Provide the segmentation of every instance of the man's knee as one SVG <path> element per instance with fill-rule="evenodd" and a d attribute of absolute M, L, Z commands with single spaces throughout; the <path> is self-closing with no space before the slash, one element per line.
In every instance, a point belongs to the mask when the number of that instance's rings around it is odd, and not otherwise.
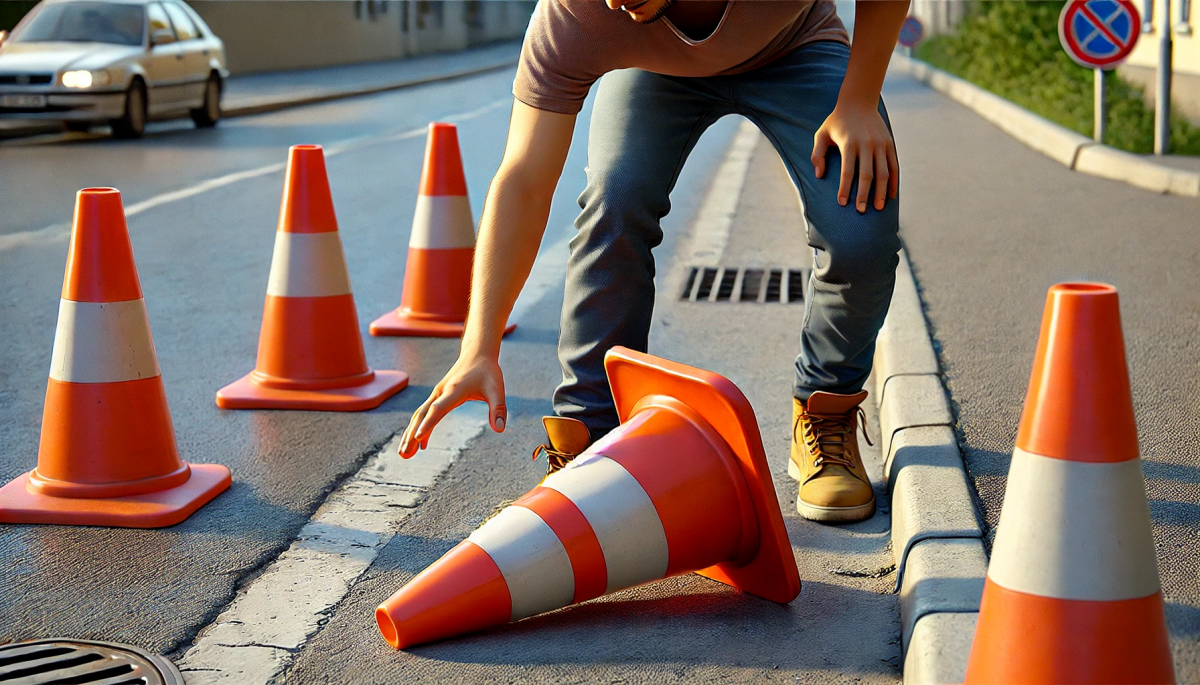
<path fill-rule="evenodd" d="M 576 223 L 578 229 L 589 234 L 589 238 L 611 243 L 632 242 L 651 249 L 663 241 L 659 221 L 670 209 L 668 192 L 660 187 L 661 184 L 648 179 L 640 179 L 630 164 L 617 164 L 596 173 L 589 169 L 587 186 L 579 198 L 579 204 L 582 211 Z"/>
<path fill-rule="evenodd" d="M 878 211 L 871 209 L 865 214 L 860 214 L 851 208 L 839 208 L 841 217 L 834 230 L 822 231 L 820 243 L 824 254 L 818 254 L 818 277 L 828 283 L 851 284 L 858 282 L 885 281 L 891 279 L 898 262 L 898 253 L 901 247 L 895 211 Z"/>

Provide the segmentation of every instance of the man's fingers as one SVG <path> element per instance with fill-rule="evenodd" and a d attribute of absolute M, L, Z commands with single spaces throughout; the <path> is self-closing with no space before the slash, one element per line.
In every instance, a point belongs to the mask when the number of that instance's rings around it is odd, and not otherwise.
<path fill-rule="evenodd" d="M 420 442 L 423 450 L 427 445 L 429 438 L 434 428 L 447 413 L 463 402 L 453 391 L 447 391 L 432 403 L 413 436 L 415 440 Z"/>
<path fill-rule="evenodd" d="M 412 457 L 416 452 L 419 443 L 414 440 L 414 434 L 424 417 L 430 406 L 440 393 L 440 388 L 435 388 L 434 392 L 426 400 L 417 410 L 412 416 L 403 436 L 400 447 L 399 454 L 406 458 Z"/>
<path fill-rule="evenodd" d="M 898 197 L 899 171 L 900 171 L 897 154 L 894 145 L 889 145 L 887 151 L 888 166 L 890 175 L 888 187 L 889 197 L 894 199 Z"/>
<path fill-rule="evenodd" d="M 874 175 L 874 160 L 872 151 L 868 148 L 863 148 L 858 159 L 858 186 L 855 201 L 855 207 L 861 214 L 867 211 L 871 185 Z"/>
<path fill-rule="evenodd" d="M 874 180 L 875 185 L 874 194 L 874 205 L 876 210 L 881 210 L 884 208 L 890 186 L 891 176 L 888 159 L 887 151 L 883 148 L 875 151 L 875 157 L 874 161 L 876 173 Z"/>
<path fill-rule="evenodd" d="M 845 206 L 849 203 L 849 195 L 853 182 L 854 171 L 857 153 L 857 149 L 852 146 L 846 146 L 846 148 L 841 150 L 841 160 L 842 164 L 838 194 L 838 201 L 840 205 Z"/>
<path fill-rule="evenodd" d="M 830 143 L 829 135 L 823 130 L 819 130 L 814 138 L 814 147 L 811 157 L 811 161 L 814 167 L 816 178 L 820 179 L 824 176 L 826 157 Z"/>

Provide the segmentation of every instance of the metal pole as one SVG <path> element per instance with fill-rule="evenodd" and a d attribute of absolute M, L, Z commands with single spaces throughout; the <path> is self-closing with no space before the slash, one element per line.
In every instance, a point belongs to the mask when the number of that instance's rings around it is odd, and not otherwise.
<path fill-rule="evenodd" d="M 1094 73 L 1094 140 L 1099 143 L 1103 143 L 1105 135 L 1106 123 L 1106 99 L 1104 73 L 1103 69 L 1095 68 Z"/>
<path fill-rule="evenodd" d="M 1160 156 L 1169 153 L 1170 125 L 1170 103 L 1172 72 L 1172 51 L 1171 0 L 1161 0 L 1162 12 L 1159 58 L 1156 87 L 1155 110 L 1154 154 Z"/>

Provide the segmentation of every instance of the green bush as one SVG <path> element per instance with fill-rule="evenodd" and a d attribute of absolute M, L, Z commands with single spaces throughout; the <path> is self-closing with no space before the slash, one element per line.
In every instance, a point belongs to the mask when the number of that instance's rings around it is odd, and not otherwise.
<path fill-rule="evenodd" d="M 955 34 L 934 37 L 918 46 L 916 56 L 938 67 L 955 74 L 1061 125 L 1089 136 L 1093 133 L 1093 71 L 1074 63 L 1061 48 L 1057 30 L 1058 18 L 1062 5 L 1058 2 L 1003 1 L 980 3 L 974 6 Z M 1105 143 L 1120 149 L 1143 154 L 1153 152 L 1154 113 L 1144 101 L 1141 90 L 1120 78 L 1114 71 L 1106 74 L 1108 117 Z M 1177 154 L 1200 154 L 1200 130 L 1179 117 L 1172 117 L 1171 152 Z"/>

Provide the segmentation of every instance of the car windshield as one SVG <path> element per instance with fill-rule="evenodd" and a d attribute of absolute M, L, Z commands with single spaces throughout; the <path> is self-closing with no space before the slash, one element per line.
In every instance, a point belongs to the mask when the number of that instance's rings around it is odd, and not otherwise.
<path fill-rule="evenodd" d="M 12 37 L 13 42 L 33 43 L 38 42 L 94 42 L 134 46 L 142 44 L 144 15 L 143 7 L 139 5 L 98 2 L 69 2 L 43 5 Z"/>

